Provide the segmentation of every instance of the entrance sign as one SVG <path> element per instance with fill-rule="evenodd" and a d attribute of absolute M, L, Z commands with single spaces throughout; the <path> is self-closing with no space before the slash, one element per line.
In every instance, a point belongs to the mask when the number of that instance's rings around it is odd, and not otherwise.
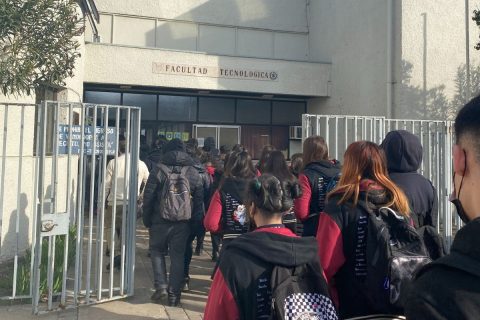
<path fill-rule="evenodd" d="M 278 81 L 278 72 L 270 70 L 256 69 L 230 68 L 205 66 L 162 63 L 152 62 L 152 72 L 155 74 L 163 74 L 176 75 L 189 76 L 206 77 L 249 80 L 270 81 Z"/>
<path fill-rule="evenodd" d="M 59 125 L 57 134 L 58 140 L 58 154 L 68 154 L 69 135 L 72 134 L 71 143 L 71 154 L 80 154 L 80 145 L 82 138 L 81 126 L 77 125 Z M 112 127 L 107 127 L 106 144 L 107 144 L 106 151 L 107 155 L 115 155 L 117 141 L 116 134 L 116 128 Z M 85 126 L 84 133 L 84 154 L 88 155 L 92 155 L 93 141 L 94 139 L 93 126 Z M 96 140 L 95 153 L 96 155 L 103 154 L 105 142 L 105 127 L 97 127 L 95 132 Z"/>

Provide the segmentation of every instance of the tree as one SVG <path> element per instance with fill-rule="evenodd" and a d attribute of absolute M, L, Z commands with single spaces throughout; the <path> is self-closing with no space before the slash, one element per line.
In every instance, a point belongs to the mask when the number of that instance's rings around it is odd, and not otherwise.
<path fill-rule="evenodd" d="M 37 92 L 43 88 L 65 86 L 65 78 L 74 76 L 75 61 L 81 56 L 78 50 L 81 44 L 75 39 L 83 33 L 84 29 L 83 18 L 77 11 L 78 6 L 76 0 L 0 0 L 0 90 L 4 95 L 15 94 L 29 94 Z"/>
<path fill-rule="evenodd" d="M 480 10 L 475 10 L 473 11 L 474 15 L 472 18 L 472 20 L 476 22 L 477 27 L 480 27 Z M 475 49 L 480 50 L 480 42 L 479 42 L 475 45 Z"/>

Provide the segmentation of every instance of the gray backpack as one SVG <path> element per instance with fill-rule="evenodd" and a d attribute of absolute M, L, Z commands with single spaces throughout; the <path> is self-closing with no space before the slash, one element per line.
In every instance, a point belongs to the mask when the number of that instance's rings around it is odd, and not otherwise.
<path fill-rule="evenodd" d="M 161 201 L 161 217 L 166 220 L 171 221 L 183 221 L 191 219 L 192 210 L 191 199 L 191 195 L 189 182 L 186 176 L 186 173 L 189 167 L 184 165 L 180 171 L 180 172 L 173 170 L 162 164 L 159 164 L 159 167 L 166 176 L 165 191 L 163 198 Z"/>

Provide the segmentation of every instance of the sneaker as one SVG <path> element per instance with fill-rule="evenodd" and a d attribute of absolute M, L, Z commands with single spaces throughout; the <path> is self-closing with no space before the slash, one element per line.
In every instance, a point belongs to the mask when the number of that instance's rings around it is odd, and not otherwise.
<path fill-rule="evenodd" d="M 189 282 L 190 278 L 189 277 L 185 277 L 184 282 L 184 286 L 182 291 L 188 291 L 190 290 L 189 286 Z"/>
<path fill-rule="evenodd" d="M 168 293 L 166 289 L 158 289 L 152 294 L 151 299 L 151 300 L 157 302 L 164 298 L 168 295 Z"/>
<path fill-rule="evenodd" d="M 180 295 L 176 295 L 171 293 L 168 293 L 168 306 L 173 307 L 178 307 L 180 304 Z"/>

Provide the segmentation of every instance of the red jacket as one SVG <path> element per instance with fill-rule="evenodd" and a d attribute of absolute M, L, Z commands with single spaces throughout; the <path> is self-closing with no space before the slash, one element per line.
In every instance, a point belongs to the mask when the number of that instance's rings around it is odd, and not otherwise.
<path fill-rule="evenodd" d="M 228 286 L 220 269 L 217 268 L 209 294 L 205 310 L 204 319 L 207 320 L 235 320 L 239 319 L 240 315 L 237 304 L 233 295 Z M 267 232 L 290 237 L 298 237 L 287 228 L 266 228 L 264 229 L 258 229 L 253 232 Z"/>

